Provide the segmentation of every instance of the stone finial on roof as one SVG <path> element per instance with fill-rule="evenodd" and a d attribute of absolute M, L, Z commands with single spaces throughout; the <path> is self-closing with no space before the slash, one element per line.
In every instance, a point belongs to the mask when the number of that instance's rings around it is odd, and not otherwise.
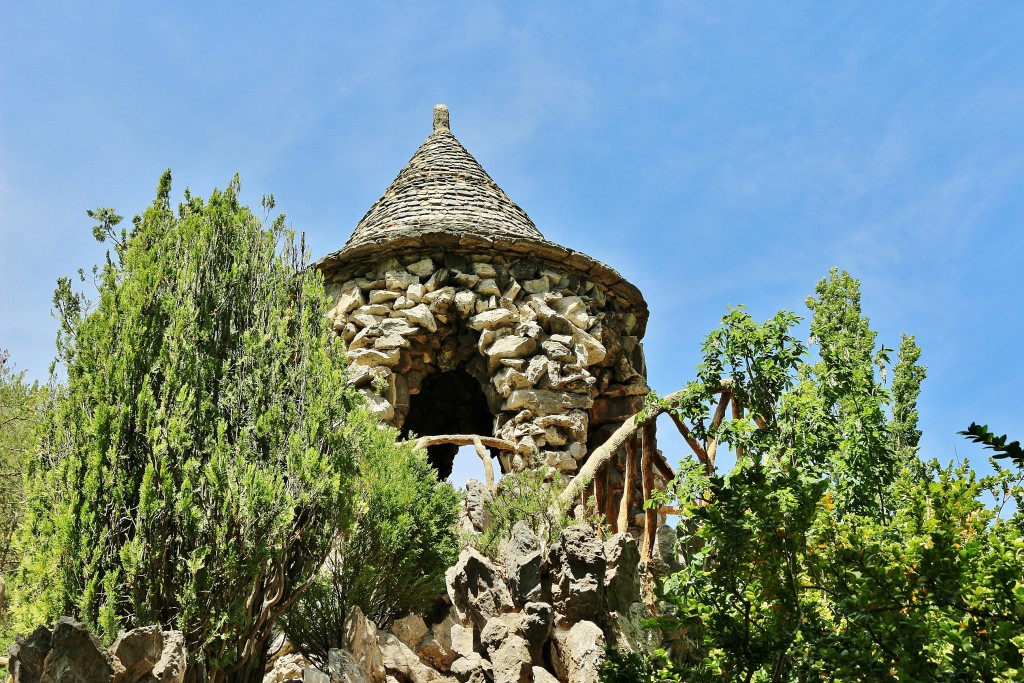
<path fill-rule="evenodd" d="M 444 104 L 436 104 L 433 110 L 433 128 L 434 132 L 442 131 L 446 131 L 450 132 L 449 112 L 447 106 Z"/>

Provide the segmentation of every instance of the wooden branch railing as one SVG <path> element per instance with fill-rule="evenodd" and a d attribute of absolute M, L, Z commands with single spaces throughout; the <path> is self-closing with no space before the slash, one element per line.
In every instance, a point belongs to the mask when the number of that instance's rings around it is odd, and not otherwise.
<path fill-rule="evenodd" d="M 663 464 L 656 456 L 656 419 L 667 412 L 673 423 L 704 469 L 706 476 L 714 475 L 719 441 L 717 433 L 730 407 L 732 419 L 742 419 L 744 412 L 731 387 L 731 382 L 724 380 L 716 393 L 720 394 L 719 402 L 713 414 L 709 428 L 712 435 L 705 448 L 678 415 L 668 407 L 683 395 L 682 391 L 668 395 L 660 405 L 635 414 L 625 421 L 589 458 L 560 496 L 559 503 L 568 507 L 593 483 L 593 494 L 598 504 L 604 506 L 606 514 L 610 514 L 613 504 L 612 489 L 607 483 L 607 466 L 623 448 L 626 453 L 623 492 L 613 522 L 618 531 L 628 529 L 630 512 L 634 505 L 637 476 L 644 500 L 649 500 L 654 488 L 654 471 L 656 460 L 663 477 L 665 473 Z M 642 559 L 649 561 L 652 556 L 658 515 L 681 514 L 678 507 L 645 508 L 642 542 Z M 755 422 L 760 428 L 764 428 L 765 421 L 759 416 L 754 416 Z M 742 457 L 744 448 L 737 445 L 737 456 Z M 637 458 L 638 436 L 640 454 Z"/>
<path fill-rule="evenodd" d="M 493 448 L 504 451 L 515 451 L 515 446 L 508 441 L 500 438 L 470 434 L 461 434 L 457 435 L 441 435 L 420 437 L 413 442 L 415 449 L 426 449 L 434 445 L 450 444 L 461 446 L 473 445 L 477 454 L 484 466 L 486 482 L 488 489 L 493 492 L 495 488 L 495 475 L 490 455 L 486 449 Z"/>

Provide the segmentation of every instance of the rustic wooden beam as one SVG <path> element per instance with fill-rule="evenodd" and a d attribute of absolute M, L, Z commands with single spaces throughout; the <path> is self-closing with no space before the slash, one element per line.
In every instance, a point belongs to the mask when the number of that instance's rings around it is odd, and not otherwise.
<path fill-rule="evenodd" d="M 589 484 L 595 476 L 617 452 L 641 424 L 638 413 L 629 418 L 599 447 L 592 452 L 560 497 L 560 503 L 565 504 L 571 503 L 578 495 L 580 490 Z M 647 420 L 653 420 L 666 410 L 660 408 L 645 416 Z M 664 398 L 669 403 L 683 395 L 684 391 L 678 391 Z"/>
<path fill-rule="evenodd" d="M 715 432 L 720 426 L 732 397 L 731 390 L 722 392 L 722 396 L 714 414 L 711 425 L 710 431 Z M 708 444 L 707 453 L 708 462 L 712 472 L 714 468 L 719 440 L 716 433 Z"/>
<path fill-rule="evenodd" d="M 649 501 L 653 493 L 653 461 L 656 456 L 656 424 L 653 419 L 643 425 L 642 434 L 641 479 L 644 503 Z M 653 548 L 657 523 L 657 511 L 651 507 L 645 507 L 644 514 L 644 531 L 641 558 L 646 561 L 650 560 L 653 555 Z"/>
<path fill-rule="evenodd" d="M 477 438 L 485 447 L 494 448 L 505 451 L 515 451 L 515 445 L 506 440 L 493 437 L 470 434 L 460 434 L 458 435 L 444 435 L 426 436 L 420 437 L 413 442 L 415 448 L 422 449 L 435 445 L 450 444 L 461 446 L 475 445 Z"/>
<path fill-rule="evenodd" d="M 626 466 L 623 493 L 620 503 L 617 520 L 617 528 L 621 531 L 629 530 L 629 515 L 632 504 L 638 469 L 637 457 L 634 438 L 630 438 L 625 442 L 626 458 Z"/>
<path fill-rule="evenodd" d="M 488 489 L 492 494 L 495 490 L 495 477 L 490 455 L 484 446 L 482 438 L 478 436 L 474 436 L 473 443 L 477 454 L 480 458 L 484 466 L 486 482 Z"/>
<path fill-rule="evenodd" d="M 714 467 L 709 461 L 707 452 L 696 439 L 683 421 L 673 412 L 669 412 L 670 417 L 680 433 L 695 455 L 705 468 L 705 474 L 711 477 L 714 473 Z"/>

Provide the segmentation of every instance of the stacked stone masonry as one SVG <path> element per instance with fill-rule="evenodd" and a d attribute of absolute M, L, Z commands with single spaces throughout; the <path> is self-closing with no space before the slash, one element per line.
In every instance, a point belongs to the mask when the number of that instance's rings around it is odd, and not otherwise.
<path fill-rule="evenodd" d="M 479 383 L 493 419 L 492 435 L 513 443 L 515 451 L 498 455 L 505 473 L 542 463 L 571 475 L 589 453 L 620 423 L 641 408 L 648 391 L 636 313 L 593 282 L 544 261 L 523 257 L 449 251 L 394 255 L 380 263 L 349 267 L 332 275 L 327 288 L 333 300 L 329 318 L 347 346 L 351 378 L 379 417 L 401 429 L 405 424 L 412 398 L 419 393 L 427 376 L 463 368 Z"/>

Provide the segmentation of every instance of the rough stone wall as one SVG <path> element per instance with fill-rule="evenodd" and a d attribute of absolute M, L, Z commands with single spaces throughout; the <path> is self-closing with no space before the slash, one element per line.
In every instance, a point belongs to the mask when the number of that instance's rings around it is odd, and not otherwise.
<path fill-rule="evenodd" d="M 393 255 L 381 262 L 350 265 L 331 274 L 327 290 L 334 300 L 329 316 L 349 349 L 350 375 L 379 417 L 401 428 L 407 420 L 411 397 L 417 396 L 429 374 L 463 369 L 479 382 L 494 420 L 492 435 L 515 444 L 515 453 L 500 455 L 503 471 L 517 471 L 534 464 L 533 457 L 567 474 L 575 472 L 588 453 L 640 407 L 648 391 L 638 321 L 634 313 L 594 282 L 552 263 L 528 257 L 481 253 L 436 252 Z"/>

